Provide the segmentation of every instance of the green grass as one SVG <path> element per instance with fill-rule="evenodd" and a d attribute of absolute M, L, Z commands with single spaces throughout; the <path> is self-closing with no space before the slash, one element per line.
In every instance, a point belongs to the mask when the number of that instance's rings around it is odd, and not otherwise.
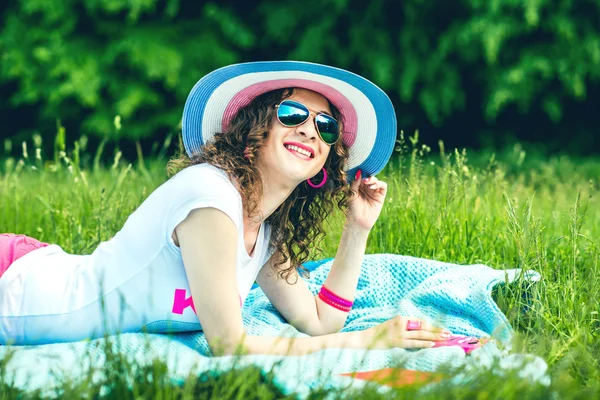
<path fill-rule="evenodd" d="M 465 264 L 481 263 L 497 268 L 520 268 L 537 270 L 544 278 L 533 289 L 531 310 L 524 314 L 520 288 L 500 287 L 494 296 L 517 332 L 513 352 L 537 354 L 547 361 L 552 382 L 550 387 L 532 385 L 517 376 L 503 378 L 486 373 L 473 375 L 474 381 L 466 385 L 442 384 L 426 392 L 417 392 L 418 386 L 399 389 L 396 393 L 399 398 L 595 398 L 600 397 L 600 266 L 600 194 L 600 160 L 588 159 L 579 160 L 564 156 L 528 155 L 519 145 L 495 155 L 491 151 L 469 154 L 461 150 L 446 154 L 443 148 L 433 154 L 414 137 L 408 143 L 400 142 L 390 165 L 378 176 L 389 183 L 387 204 L 370 237 L 367 253 L 395 253 Z M 120 229 L 129 214 L 166 178 L 164 153 L 129 165 L 118 156 L 106 165 L 100 163 L 101 155 L 86 150 L 84 142 L 77 142 L 69 155 L 57 153 L 52 160 L 43 160 L 34 153 L 17 159 L 5 157 L 0 164 L 0 230 L 25 234 L 60 245 L 68 252 L 86 254 Z M 104 381 L 98 383 L 66 381 L 56 395 L 67 398 L 209 398 L 270 398 L 283 396 L 267 374 L 251 368 L 242 373 L 233 372 L 219 376 L 190 376 L 182 386 L 175 385 L 167 379 L 164 365 L 159 360 L 147 367 L 135 369 L 117 354 L 109 352 Z M 5 373 L 6 359 L 0 361 L 0 399 L 40 398 L 42 393 L 23 393 L 10 385 Z M 336 213 L 329 219 L 330 233 L 324 240 L 322 257 L 334 256 L 341 231 L 341 217 Z M 328 393 L 338 397 L 381 398 L 372 388 L 359 392 Z M 328 392 L 315 390 L 311 398 L 324 398 Z"/>

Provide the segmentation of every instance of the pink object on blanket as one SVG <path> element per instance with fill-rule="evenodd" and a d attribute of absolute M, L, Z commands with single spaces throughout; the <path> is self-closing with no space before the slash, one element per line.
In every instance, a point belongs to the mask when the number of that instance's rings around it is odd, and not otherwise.
<path fill-rule="evenodd" d="M 48 243 L 44 243 L 24 235 L 10 234 L 0 234 L 0 278 L 14 261 L 22 257 L 31 251 L 48 246 Z"/>
<path fill-rule="evenodd" d="M 460 335 L 454 335 L 447 340 L 441 341 L 437 341 L 433 347 L 454 346 L 459 346 L 468 354 L 474 350 L 480 347 L 489 340 L 486 338 L 481 338 L 471 337 Z"/>

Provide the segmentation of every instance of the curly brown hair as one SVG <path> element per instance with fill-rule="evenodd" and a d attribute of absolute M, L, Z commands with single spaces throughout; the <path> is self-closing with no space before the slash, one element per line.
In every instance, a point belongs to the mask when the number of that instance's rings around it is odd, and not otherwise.
<path fill-rule="evenodd" d="M 333 210 L 335 203 L 341 210 L 346 211 L 348 199 L 351 193 L 347 180 L 347 175 L 344 169 L 348 158 L 348 147 L 339 139 L 332 147 L 324 166 L 328 173 L 327 183 L 319 189 L 313 189 L 304 182 L 297 186 L 288 197 L 265 221 L 271 226 L 270 246 L 272 251 L 277 251 L 281 257 L 273 264 L 275 272 L 283 279 L 287 281 L 297 267 L 301 275 L 308 276 L 308 272 L 302 265 L 310 255 L 309 245 L 320 243 L 325 234 L 323 227 L 324 220 Z M 225 171 L 229 177 L 237 180 L 244 208 L 249 217 L 256 217 L 259 213 L 258 207 L 263 193 L 262 182 L 255 167 L 256 155 L 267 139 L 274 116 L 276 105 L 293 94 L 295 88 L 288 88 L 271 91 L 258 96 L 234 116 L 226 132 L 216 133 L 214 139 L 202 146 L 201 151 L 189 158 L 185 152 L 168 162 L 167 169 L 169 175 L 173 175 L 184 168 L 201 163 L 208 163 Z M 329 103 L 333 117 L 343 125 L 342 116 L 334 105 Z M 323 175 L 321 171 L 312 180 L 319 183 Z M 291 268 L 276 268 L 290 260 Z M 317 245 L 314 256 L 322 253 Z"/>

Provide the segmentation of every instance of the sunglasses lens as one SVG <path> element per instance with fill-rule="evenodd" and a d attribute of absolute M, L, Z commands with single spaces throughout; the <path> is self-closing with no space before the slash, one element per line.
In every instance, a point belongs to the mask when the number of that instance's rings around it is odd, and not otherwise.
<path fill-rule="evenodd" d="M 277 110 L 277 115 L 280 122 L 284 125 L 290 127 L 296 126 L 302 123 L 308 119 L 309 115 L 309 110 L 301 104 L 293 101 L 287 100 L 282 102 L 279 106 Z"/>
<path fill-rule="evenodd" d="M 319 114 L 316 118 L 317 127 L 323 141 L 330 145 L 334 144 L 339 138 L 339 129 L 337 121 L 331 117 L 323 114 Z"/>

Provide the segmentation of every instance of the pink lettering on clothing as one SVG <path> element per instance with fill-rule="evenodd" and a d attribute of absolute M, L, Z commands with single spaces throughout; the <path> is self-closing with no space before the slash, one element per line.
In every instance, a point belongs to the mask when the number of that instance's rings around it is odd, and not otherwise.
<path fill-rule="evenodd" d="M 174 300 L 172 310 L 173 313 L 182 315 L 186 308 L 191 306 L 195 314 L 196 312 L 194 304 L 192 296 L 186 298 L 186 289 L 175 289 Z"/>
<path fill-rule="evenodd" d="M 192 296 L 186 298 L 186 289 L 175 289 L 174 298 L 172 309 L 173 313 L 181 315 L 187 307 L 191 307 L 195 314 L 196 312 Z M 240 308 L 242 305 L 242 300 L 239 294 Z"/>

